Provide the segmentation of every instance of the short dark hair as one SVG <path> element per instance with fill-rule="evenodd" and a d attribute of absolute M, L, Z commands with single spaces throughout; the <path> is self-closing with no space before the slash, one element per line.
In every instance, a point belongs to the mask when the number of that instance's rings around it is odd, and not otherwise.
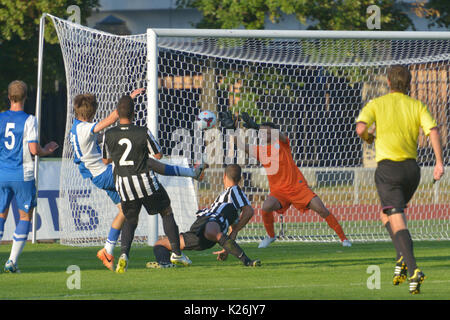
<path fill-rule="evenodd" d="M 390 83 L 390 89 L 394 91 L 398 91 L 407 94 L 410 88 L 411 76 L 411 74 L 409 70 L 406 66 L 398 65 L 394 65 L 389 68 L 387 72 L 387 76 Z"/>
<path fill-rule="evenodd" d="M 270 122 L 264 122 L 259 125 L 261 126 L 267 126 L 273 129 L 279 129 L 278 125 L 274 124 L 276 123 Z"/>
<path fill-rule="evenodd" d="M 117 107 L 119 118 L 132 120 L 134 115 L 134 104 L 133 99 L 129 96 L 127 95 L 120 97 Z"/>
<path fill-rule="evenodd" d="M 12 102 L 16 103 L 17 102 L 22 102 L 26 99 L 27 95 L 27 87 L 26 83 L 20 80 L 13 80 L 8 86 L 8 96 L 11 101 Z"/>
<path fill-rule="evenodd" d="M 229 164 L 225 169 L 225 175 L 229 178 L 235 183 L 237 184 L 240 182 L 241 178 L 241 171 L 242 171 L 240 166 L 236 164 Z"/>
<path fill-rule="evenodd" d="M 89 120 L 94 117 L 97 110 L 98 104 L 95 95 L 91 94 L 78 94 L 74 99 L 74 108 L 75 116 L 77 119 L 81 118 L 85 120 Z"/>

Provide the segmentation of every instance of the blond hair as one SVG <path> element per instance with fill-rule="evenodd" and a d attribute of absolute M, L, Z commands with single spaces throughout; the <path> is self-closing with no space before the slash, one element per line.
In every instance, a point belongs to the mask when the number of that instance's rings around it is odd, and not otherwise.
<path fill-rule="evenodd" d="M 27 95 L 27 86 L 25 82 L 18 80 L 16 80 L 11 82 L 8 86 L 8 97 L 12 103 L 22 102 L 26 99 Z"/>

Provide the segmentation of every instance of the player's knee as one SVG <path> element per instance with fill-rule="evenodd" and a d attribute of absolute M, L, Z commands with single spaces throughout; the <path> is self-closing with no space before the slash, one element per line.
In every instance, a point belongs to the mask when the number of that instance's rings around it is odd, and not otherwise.
<path fill-rule="evenodd" d="M 136 216 L 127 216 L 125 221 L 129 224 L 133 226 L 137 226 L 138 224 L 138 220 L 140 219 Z"/>
<path fill-rule="evenodd" d="M 214 222 L 209 222 L 205 227 L 204 234 L 205 238 L 211 241 L 218 242 L 219 235 L 221 234 L 220 228 L 218 224 Z"/>
<path fill-rule="evenodd" d="M 169 205 L 168 207 L 161 211 L 160 213 L 161 217 L 168 216 L 173 214 L 172 208 Z"/>
<path fill-rule="evenodd" d="M 264 202 L 262 207 L 263 213 L 263 214 L 266 213 L 272 213 L 275 209 L 275 205 L 273 203 L 269 202 Z"/>

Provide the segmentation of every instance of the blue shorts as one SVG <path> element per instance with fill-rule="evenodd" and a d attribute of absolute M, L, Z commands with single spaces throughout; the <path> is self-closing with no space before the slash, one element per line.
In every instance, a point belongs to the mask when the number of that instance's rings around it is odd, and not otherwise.
<path fill-rule="evenodd" d="M 105 190 L 108 195 L 111 199 L 116 205 L 120 203 L 121 201 L 120 196 L 116 190 L 115 188 L 114 177 L 112 169 L 112 165 L 108 165 L 107 169 L 101 174 L 93 178 L 92 179 L 92 183 L 93 181 L 94 185 L 101 189 Z"/>
<path fill-rule="evenodd" d="M 34 208 L 37 204 L 36 197 L 36 192 L 35 179 L 30 181 L 14 181 L 4 182 L 0 181 L 0 212 L 3 213 L 8 209 L 14 195 L 17 203 L 18 209 L 23 211 L 29 213 L 30 209 Z"/>

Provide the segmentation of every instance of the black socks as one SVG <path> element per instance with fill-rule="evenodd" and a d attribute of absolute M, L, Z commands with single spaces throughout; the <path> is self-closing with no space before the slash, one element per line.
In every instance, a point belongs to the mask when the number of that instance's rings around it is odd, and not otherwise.
<path fill-rule="evenodd" d="M 175 221 L 173 214 L 172 213 L 167 215 L 162 216 L 163 228 L 165 233 L 169 240 L 172 250 L 176 255 L 181 256 L 180 243 L 179 229 Z"/>
<path fill-rule="evenodd" d="M 417 267 L 416 262 L 413 251 L 413 244 L 411 236 L 407 229 L 404 229 L 397 232 L 394 236 L 394 243 L 397 243 L 398 247 L 399 247 L 404 259 L 408 269 L 408 273 L 410 277 L 413 276 L 414 272 Z"/>

